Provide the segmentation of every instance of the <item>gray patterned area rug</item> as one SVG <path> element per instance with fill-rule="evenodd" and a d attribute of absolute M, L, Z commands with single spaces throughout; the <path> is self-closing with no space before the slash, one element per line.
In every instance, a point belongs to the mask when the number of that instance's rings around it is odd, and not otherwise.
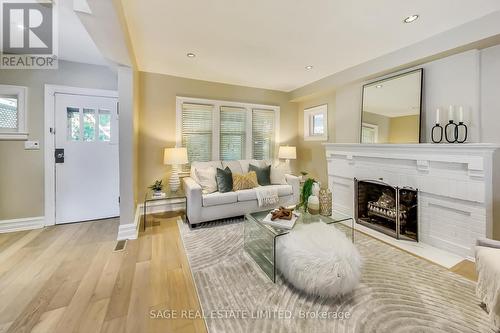
<path fill-rule="evenodd" d="M 325 299 L 303 295 L 279 277 L 275 285 L 243 250 L 243 218 L 234 221 L 216 222 L 193 230 L 179 220 L 179 227 L 209 332 L 266 332 L 319 332 L 400 333 L 417 332 L 495 332 L 489 323 L 487 315 L 479 306 L 480 302 L 475 295 L 475 283 L 436 265 L 402 251 L 361 233 L 356 233 L 355 243 L 365 261 L 361 282 L 352 294 L 336 299 Z M 347 233 L 347 227 L 337 225 Z"/>

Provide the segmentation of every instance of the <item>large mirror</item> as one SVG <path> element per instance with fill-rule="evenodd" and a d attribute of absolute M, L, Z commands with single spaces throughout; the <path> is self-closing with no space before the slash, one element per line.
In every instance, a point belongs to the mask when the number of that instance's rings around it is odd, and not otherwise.
<path fill-rule="evenodd" d="M 362 112 L 361 123 L 361 143 L 397 144 L 410 143 L 420 143 L 420 137 L 422 94 L 423 69 L 419 69 L 413 71 L 376 81 L 363 86 Z"/>

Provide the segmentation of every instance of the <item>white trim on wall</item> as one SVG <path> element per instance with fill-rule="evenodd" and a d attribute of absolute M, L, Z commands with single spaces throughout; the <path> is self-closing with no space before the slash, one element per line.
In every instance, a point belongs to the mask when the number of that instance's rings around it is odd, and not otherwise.
<path fill-rule="evenodd" d="M 231 101 L 217 100 L 176 96 L 176 147 L 182 147 L 182 107 L 183 103 L 212 105 L 213 107 L 213 144 L 212 156 L 213 160 L 219 160 L 219 134 L 220 120 L 219 118 L 221 106 L 243 108 L 247 110 L 247 132 L 250 131 L 246 138 L 251 137 L 252 109 L 271 110 L 275 112 L 275 155 L 273 159 L 277 158 L 278 151 L 280 143 L 280 106 L 249 103 Z M 246 159 L 253 159 L 252 143 L 251 140 L 246 140 Z"/>
<path fill-rule="evenodd" d="M 34 217 L 16 219 L 4 220 L 0 220 L 0 233 L 4 233 L 21 231 L 28 230 L 43 228 L 45 225 L 44 216 Z"/>
<path fill-rule="evenodd" d="M 55 141 L 54 131 L 55 125 L 55 93 L 64 94 L 83 95 L 88 96 L 109 97 L 118 98 L 118 92 L 113 90 L 109 90 L 85 88 L 46 84 L 44 88 L 44 140 L 45 144 L 44 153 L 44 193 L 45 201 L 44 205 L 45 213 L 45 226 L 55 225 L 55 213 L 56 209 L 55 202 L 55 163 L 54 159 Z"/>

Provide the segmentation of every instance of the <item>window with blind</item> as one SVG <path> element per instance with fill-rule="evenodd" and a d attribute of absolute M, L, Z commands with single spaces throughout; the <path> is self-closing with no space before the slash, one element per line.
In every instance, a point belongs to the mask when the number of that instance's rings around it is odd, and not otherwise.
<path fill-rule="evenodd" d="M 279 112 L 279 107 L 234 102 L 177 97 L 177 143 L 187 148 L 189 162 L 200 161 L 223 160 L 259 159 L 274 159 L 276 139 L 278 134 Z M 185 171 L 190 167 L 186 164 Z"/>
<path fill-rule="evenodd" d="M 274 131 L 275 129 L 275 115 L 273 110 L 266 110 L 254 109 L 252 112 L 252 134 L 253 154 L 253 158 L 258 160 L 271 159 L 273 158 L 275 139 Z"/>
<path fill-rule="evenodd" d="M 240 160 L 246 158 L 246 123 L 247 113 L 246 108 L 221 106 L 220 109 L 220 146 L 219 155 L 221 160 Z"/>
<path fill-rule="evenodd" d="M 188 156 L 189 161 L 208 161 L 212 160 L 212 140 L 213 106 L 200 104 L 182 103 L 182 129 L 181 134 L 182 146 L 187 148 Z"/>

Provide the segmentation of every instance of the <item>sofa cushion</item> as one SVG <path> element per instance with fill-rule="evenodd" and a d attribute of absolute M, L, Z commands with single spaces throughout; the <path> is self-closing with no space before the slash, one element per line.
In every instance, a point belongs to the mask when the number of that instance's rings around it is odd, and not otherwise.
<path fill-rule="evenodd" d="M 229 168 L 233 174 L 237 173 L 238 174 L 243 174 L 242 168 L 240 162 L 236 160 L 234 161 L 221 161 L 223 169 L 224 168 L 229 167 Z"/>
<path fill-rule="evenodd" d="M 266 166 L 266 162 L 262 160 L 248 159 L 250 160 L 240 160 L 239 162 L 241 166 L 242 170 L 242 173 L 246 173 L 249 172 L 249 165 L 252 164 L 259 167 L 263 167 Z"/>
<path fill-rule="evenodd" d="M 202 188 L 202 193 L 207 194 L 212 193 L 217 191 L 216 172 L 215 168 L 211 167 L 205 169 L 201 168 L 196 168 L 195 171 L 196 175 L 198 179 L 198 183 Z"/>
<path fill-rule="evenodd" d="M 199 180 L 196 174 L 195 169 L 200 168 L 205 169 L 210 167 L 217 168 L 221 168 L 222 166 L 221 162 L 219 161 L 211 161 L 207 162 L 193 162 L 191 163 L 190 176 L 192 178 L 199 184 Z"/>
<path fill-rule="evenodd" d="M 286 174 L 290 174 L 290 168 L 284 163 L 276 163 L 271 166 L 271 170 L 270 175 L 271 184 L 284 185 L 288 184 L 287 183 L 286 178 Z"/>
<path fill-rule="evenodd" d="M 244 189 L 246 190 L 242 190 L 236 191 L 237 195 L 237 199 L 239 202 L 246 201 L 255 200 L 257 199 L 256 195 L 256 191 L 253 189 Z"/>
<path fill-rule="evenodd" d="M 264 186 L 271 185 L 270 174 L 270 172 L 271 166 L 269 166 L 259 167 L 253 164 L 249 164 L 249 171 L 255 171 L 257 175 L 257 178 L 259 185 Z"/>
<path fill-rule="evenodd" d="M 203 194 L 202 197 L 203 205 L 204 207 L 222 205 L 227 204 L 236 203 L 237 201 L 238 196 L 236 192 L 227 192 L 225 193 L 216 192 L 208 194 Z"/>
<path fill-rule="evenodd" d="M 239 203 L 240 202 L 242 201 L 257 200 L 256 192 L 255 189 L 245 189 L 247 190 L 242 190 L 236 191 Z M 280 197 L 287 196 L 293 194 L 293 189 L 291 185 L 269 185 L 269 187 L 277 188 L 278 192 L 278 196 Z"/>
<path fill-rule="evenodd" d="M 232 175 L 233 179 L 233 191 L 235 191 L 247 189 L 252 189 L 258 186 L 257 176 L 255 172 L 251 171 L 251 172 L 244 174 L 233 173 Z"/>
<path fill-rule="evenodd" d="M 217 168 L 216 173 L 216 179 L 217 183 L 218 191 L 222 193 L 231 192 L 233 189 L 233 183 L 232 174 L 231 170 L 227 167 L 224 169 Z"/>

